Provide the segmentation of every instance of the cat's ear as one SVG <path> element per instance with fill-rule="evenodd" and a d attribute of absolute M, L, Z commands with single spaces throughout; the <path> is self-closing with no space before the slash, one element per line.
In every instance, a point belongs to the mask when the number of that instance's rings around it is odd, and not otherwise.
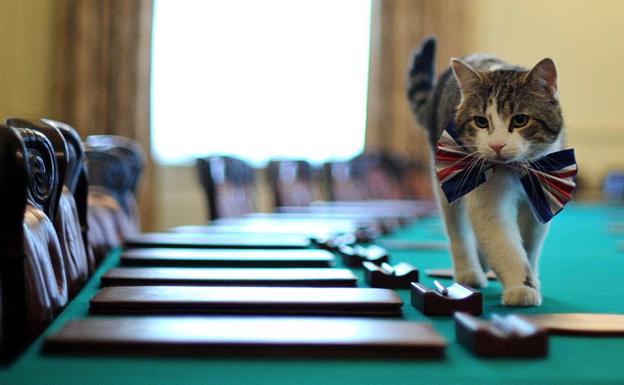
<path fill-rule="evenodd" d="M 545 58 L 535 65 L 535 67 L 526 75 L 525 82 L 535 87 L 540 91 L 545 93 L 548 96 L 557 97 L 557 72 L 556 67 L 552 59 L 548 58 Z"/>
<path fill-rule="evenodd" d="M 456 58 L 451 59 L 451 66 L 454 74 L 463 93 L 469 92 L 478 86 L 482 81 L 481 76 L 470 66 L 461 60 Z"/>

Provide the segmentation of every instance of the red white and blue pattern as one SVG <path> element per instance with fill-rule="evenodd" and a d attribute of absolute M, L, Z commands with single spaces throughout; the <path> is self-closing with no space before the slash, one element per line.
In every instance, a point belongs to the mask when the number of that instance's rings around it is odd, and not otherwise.
<path fill-rule="evenodd" d="M 503 164 L 490 162 L 480 159 L 465 148 L 454 131 L 454 126 L 450 125 L 444 132 L 438 143 L 436 151 L 436 171 L 443 191 L 449 203 L 460 198 L 484 183 L 492 172 L 494 167 L 507 167 L 518 171 L 520 180 L 535 215 L 543 223 L 547 222 L 562 209 L 565 204 L 572 198 L 572 193 L 575 187 L 575 177 L 578 171 L 573 149 L 562 150 L 547 155 L 535 161 L 530 161 L 522 166 L 513 163 Z"/>

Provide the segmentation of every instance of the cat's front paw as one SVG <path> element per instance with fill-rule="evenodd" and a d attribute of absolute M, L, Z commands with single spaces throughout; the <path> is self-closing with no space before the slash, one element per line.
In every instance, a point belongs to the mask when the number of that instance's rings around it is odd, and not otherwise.
<path fill-rule="evenodd" d="M 518 285 L 504 290 L 502 301 L 503 305 L 510 306 L 541 306 L 542 298 L 540 292 L 534 288 L 523 285 Z"/>
<path fill-rule="evenodd" d="M 455 271 L 455 281 L 459 283 L 465 284 L 474 288 L 483 288 L 488 286 L 488 281 L 483 271 L 479 270 L 471 269 L 459 271 Z"/>

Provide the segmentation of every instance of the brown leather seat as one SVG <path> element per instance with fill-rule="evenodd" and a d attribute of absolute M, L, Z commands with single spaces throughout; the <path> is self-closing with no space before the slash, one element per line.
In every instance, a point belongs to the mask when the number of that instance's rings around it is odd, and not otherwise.
<path fill-rule="evenodd" d="M 141 173 L 143 168 L 143 154 L 138 144 L 131 139 L 115 136 L 97 135 L 87 137 L 86 155 L 88 160 L 89 178 L 88 213 L 89 239 L 94 252 L 96 263 L 103 259 L 112 249 L 122 246 L 125 239 L 139 231 L 140 223 L 136 196 Z"/>
<path fill-rule="evenodd" d="M 256 211 L 256 201 L 255 170 L 246 162 L 241 159 L 229 156 L 215 156 L 204 157 L 197 160 L 197 168 L 200 182 L 204 190 L 209 210 L 209 220 L 231 217 L 240 217 Z"/>
<path fill-rule="evenodd" d="M 282 160 L 270 160 L 266 168 L 268 182 L 273 194 L 275 207 L 286 206 L 308 206 L 314 199 L 314 177 L 315 171 L 307 161 L 301 160 L 284 159 Z"/>
<path fill-rule="evenodd" d="M 67 303 L 68 299 L 68 291 L 63 253 L 57 236 L 52 223 L 43 211 L 28 203 L 24 216 L 23 248 L 25 259 L 26 293 L 28 336 L 33 338 L 40 334 L 51 322 Z"/>
<path fill-rule="evenodd" d="M 43 331 L 68 302 L 68 292 L 64 261 L 58 238 L 50 219 L 55 216 L 59 200 L 61 175 L 53 144 L 40 132 L 31 129 L 15 128 L 0 126 L 0 202 L 4 215 L 0 219 L 0 282 L 2 294 L 0 348 L 3 357 L 9 357 L 22 349 L 26 344 Z"/>
<path fill-rule="evenodd" d="M 359 155 L 347 162 L 327 162 L 324 167 L 326 181 L 328 185 L 328 192 L 331 200 L 345 200 L 349 201 L 353 200 L 380 199 L 384 200 L 405 199 L 406 195 L 402 183 L 404 176 L 405 160 L 383 153 L 365 153 Z"/>
<path fill-rule="evenodd" d="M 80 138 L 74 128 L 62 122 L 49 119 L 43 119 L 44 124 L 37 124 L 25 119 L 7 119 L 7 123 L 14 127 L 30 128 L 41 132 L 49 138 L 55 147 L 55 152 L 57 156 L 57 164 L 65 163 L 63 185 L 53 223 L 58 236 L 64 263 L 64 272 L 68 287 L 69 298 L 73 298 L 87 281 L 90 273 L 90 268 L 88 244 L 86 239 L 86 212 L 79 214 L 77 201 L 81 202 L 81 209 L 86 211 L 86 207 L 83 202 L 86 198 L 85 156 Z M 61 155 L 64 149 L 66 156 Z"/>
<path fill-rule="evenodd" d="M 132 228 L 137 232 L 140 228 L 140 217 L 138 207 L 139 188 L 142 175 L 145 164 L 145 155 L 139 143 L 132 139 L 126 137 L 115 135 L 91 135 L 86 138 L 86 144 L 91 151 L 95 150 L 107 152 L 122 160 L 127 166 L 128 174 L 124 177 L 128 180 L 122 185 L 111 186 L 96 178 L 92 178 L 91 184 L 109 188 L 116 187 L 111 191 L 120 204 L 125 213 Z"/>
<path fill-rule="evenodd" d="M 431 170 L 429 166 L 419 162 L 413 161 L 408 164 L 404 172 L 403 185 L 404 190 L 408 199 L 427 200 L 435 201 L 434 188 L 433 190 Z"/>
<path fill-rule="evenodd" d="M 96 263 L 98 263 L 113 249 L 122 246 L 124 239 L 138 232 L 137 224 L 132 222 L 129 216 L 127 216 L 119 203 L 110 192 L 103 188 L 98 186 L 91 186 L 88 198 L 88 209 L 89 239 L 96 258 Z"/>
<path fill-rule="evenodd" d="M 84 285 L 88 279 L 90 274 L 90 265 L 88 251 L 85 245 L 79 222 L 78 211 L 74 197 L 67 187 L 63 187 L 59 205 L 59 211 L 56 216 L 54 223 L 59 239 L 65 263 L 65 270 L 69 288 L 69 295 L 71 299 L 77 294 Z"/>

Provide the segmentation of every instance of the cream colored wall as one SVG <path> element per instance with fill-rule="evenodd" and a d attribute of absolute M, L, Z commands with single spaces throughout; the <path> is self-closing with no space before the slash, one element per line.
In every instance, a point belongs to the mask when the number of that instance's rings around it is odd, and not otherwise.
<path fill-rule="evenodd" d="M 207 206 L 204 201 L 204 197 L 197 179 L 195 167 L 172 167 L 156 166 L 155 173 L 155 182 L 154 207 L 157 209 L 153 216 L 155 220 L 152 228 L 157 231 L 162 231 L 171 227 L 189 224 L 202 224 L 207 222 Z"/>
<path fill-rule="evenodd" d="M 624 170 L 624 1 L 618 0 L 587 1 L 583 0 L 473 0 L 468 3 L 465 42 L 468 51 L 491 52 L 510 62 L 530 67 L 546 56 L 553 58 L 558 66 L 560 95 L 567 127 L 569 145 L 576 149 L 581 177 L 596 187 L 608 169 L 618 167 Z"/>
<path fill-rule="evenodd" d="M 54 37 L 53 28 L 54 10 L 53 5 L 55 0 L 0 0 L 0 12 L 2 19 L 0 26 L 0 119 L 10 116 L 30 117 L 53 116 L 55 107 L 52 91 L 53 87 L 53 71 Z"/>

